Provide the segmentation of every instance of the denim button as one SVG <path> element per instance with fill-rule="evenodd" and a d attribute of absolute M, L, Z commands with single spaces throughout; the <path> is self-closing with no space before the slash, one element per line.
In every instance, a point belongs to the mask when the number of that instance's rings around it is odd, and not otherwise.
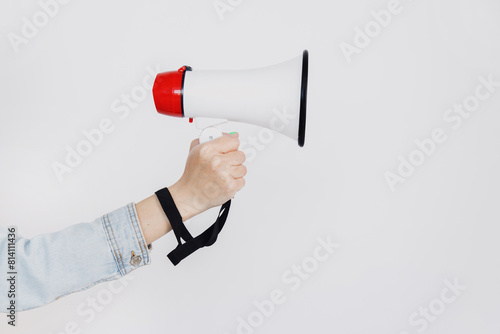
<path fill-rule="evenodd" d="M 138 256 L 134 255 L 134 252 L 132 252 L 132 256 L 130 262 L 130 263 L 132 266 L 136 266 L 140 264 L 142 260 L 141 256 L 137 255 Z"/>

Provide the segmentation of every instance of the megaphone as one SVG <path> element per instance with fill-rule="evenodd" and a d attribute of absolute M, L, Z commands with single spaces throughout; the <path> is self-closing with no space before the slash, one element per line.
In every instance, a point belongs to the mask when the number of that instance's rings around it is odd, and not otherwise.
<path fill-rule="evenodd" d="M 295 58 L 276 65 L 250 70 L 208 70 L 194 71 L 188 66 L 183 66 L 177 71 L 164 72 L 157 75 L 153 87 L 153 95 L 157 111 L 161 114 L 177 117 L 188 117 L 190 121 L 210 118 L 220 120 L 219 122 L 230 121 L 248 123 L 268 128 L 281 133 L 298 142 L 299 146 L 303 147 L 305 140 L 308 73 L 308 53 L 306 49 L 301 56 Z M 200 143 L 222 136 L 222 132 L 219 128 L 211 126 L 203 130 L 200 136 Z"/>
<path fill-rule="evenodd" d="M 252 70 L 194 71 L 188 66 L 183 66 L 179 70 L 158 74 L 153 85 L 153 95 L 157 111 L 161 114 L 177 117 L 186 117 L 193 121 L 206 119 L 218 119 L 214 125 L 227 121 L 243 122 L 262 126 L 281 133 L 297 141 L 300 147 L 304 146 L 305 138 L 308 76 L 308 52 L 306 49 L 301 56 L 276 65 Z M 231 200 L 222 205 L 216 221 L 206 231 L 194 238 L 187 230 L 177 209 L 174 200 L 166 187 L 156 193 L 159 201 L 170 222 L 179 245 L 167 256 L 175 266 L 199 248 L 212 245 L 225 224 L 230 206 Z M 222 131 L 216 126 L 210 126 L 203 129 L 200 135 L 200 144 L 222 136 Z"/>

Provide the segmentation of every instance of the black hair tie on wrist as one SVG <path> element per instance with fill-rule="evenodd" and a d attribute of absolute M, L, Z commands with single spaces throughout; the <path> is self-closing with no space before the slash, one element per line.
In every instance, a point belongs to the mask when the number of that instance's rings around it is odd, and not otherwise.
<path fill-rule="evenodd" d="M 169 191 L 168 188 L 163 188 L 155 193 L 170 223 L 179 245 L 167 255 L 174 266 L 181 262 L 185 258 L 197 250 L 201 248 L 210 246 L 214 244 L 226 221 L 230 209 L 231 199 L 222 205 L 215 223 L 201 234 L 194 238 L 191 235 L 184 224 L 181 216 Z M 183 239 L 184 243 L 180 240 Z"/>

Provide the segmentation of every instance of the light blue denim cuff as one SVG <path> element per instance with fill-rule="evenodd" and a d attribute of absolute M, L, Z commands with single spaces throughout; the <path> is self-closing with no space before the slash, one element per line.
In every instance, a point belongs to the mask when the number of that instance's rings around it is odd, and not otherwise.
<path fill-rule="evenodd" d="M 122 276 L 142 266 L 150 264 L 150 252 L 148 248 L 139 222 L 134 202 L 125 206 L 101 217 L 101 222 L 105 232 L 113 257 Z"/>

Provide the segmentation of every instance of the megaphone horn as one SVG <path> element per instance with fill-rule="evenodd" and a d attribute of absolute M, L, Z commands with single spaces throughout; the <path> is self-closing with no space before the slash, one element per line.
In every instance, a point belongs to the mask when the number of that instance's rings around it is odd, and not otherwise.
<path fill-rule="evenodd" d="M 276 65 L 249 70 L 194 71 L 188 66 L 183 66 L 177 71 L 161 73 L 157 75 L 153 88 L 153 94 L 156 108 L 159 113 L 176 117 L 187 117 L 191 120 L 197 118 L 213 118 L 253 124 L 279 132 L 297 141 L 300 147 L 304 146 L 305 138 L 308 76 L 308 52 L 306 49 L 301 56 Z M 286 113 L 280 116 L 276 113 Z"/>

